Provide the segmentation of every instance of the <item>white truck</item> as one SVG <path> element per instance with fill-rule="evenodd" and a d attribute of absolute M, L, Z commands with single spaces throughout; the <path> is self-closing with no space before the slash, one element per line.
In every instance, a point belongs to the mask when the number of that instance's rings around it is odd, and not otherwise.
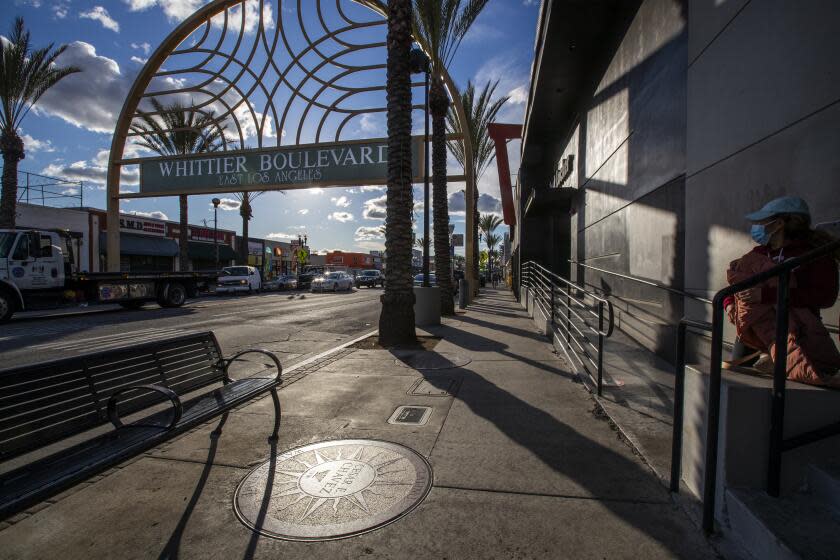
<path fill-rule="evenodd" d="M 188 297 L 193 297 L 216 281 L 216 275 L 189 272 L 153 273 L 80 273 L 74 257 L 73 237 L 64 230 L 16 230 L 0 229 L 0 323 L 8 321 L 14 313 L 28 309 L 52 307 L 75 303 L 104 303 L 119 304 L 128 309 L 138 309 L 147 302 L 154 301 L 164 307 L 180 307 Z"/>

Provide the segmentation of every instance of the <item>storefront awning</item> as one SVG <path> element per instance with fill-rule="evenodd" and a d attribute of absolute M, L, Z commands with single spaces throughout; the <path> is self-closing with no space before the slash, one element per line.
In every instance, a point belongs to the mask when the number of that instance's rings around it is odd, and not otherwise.
<path fill-rule="evenodd" d="M 211 261 L 215 260 L 215 247 L 213 243 L 189 241 L 188 252 L 189 258 L 197 260 Z M 219 256 L 219 260 L 223 262 L 237 259 L 236 253 L 231 246 L 223 243 L 218 243 Z"/>
<path fill-rule="evenodd" d="M 179 251 L 178 243 L 175 240 L 163 237 L 146 236 L 124 233 L 120 233 L 120 254 L 125 255 L 150 256 L 173 257 L 177 255 Z M 100 252 L 105 254 L 107 247 L 107 235 L 103 231 L 100 235 Z"/>

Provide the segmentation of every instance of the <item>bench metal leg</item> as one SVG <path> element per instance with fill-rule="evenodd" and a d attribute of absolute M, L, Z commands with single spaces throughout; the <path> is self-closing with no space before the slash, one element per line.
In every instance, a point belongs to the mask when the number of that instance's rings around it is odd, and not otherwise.
<path fill-rule="evenodd" d="M 272 434 L 269 439 L 269 441 L 276 442 L 279 438 L 279 432 L 281 417 L 281 408 L 279 398 L 275 389 L 271 389 L 271 396 L 273 401 L 275 413 L 275 419 L 274 426 Z"/>

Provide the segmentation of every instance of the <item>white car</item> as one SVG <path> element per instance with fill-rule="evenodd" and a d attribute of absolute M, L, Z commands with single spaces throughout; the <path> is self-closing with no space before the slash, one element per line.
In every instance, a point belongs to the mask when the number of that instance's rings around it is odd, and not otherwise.
<path fill-rule="evenodd" d="M 259 272 L 255 267 L 249 266 L 233 266 L 222 268 L 222 274 L 218 279 L 216 294 L 245 292 L 248 293 L 259 292 L 263 286 Z"/>
<path fill-rule="evenodd" d="M 332 272 L 316 278 L 312 281 L 311 288 L 311 292 L 328 291 L 351 290 L 354 282 L 352 276 L 344 272 Z"/>

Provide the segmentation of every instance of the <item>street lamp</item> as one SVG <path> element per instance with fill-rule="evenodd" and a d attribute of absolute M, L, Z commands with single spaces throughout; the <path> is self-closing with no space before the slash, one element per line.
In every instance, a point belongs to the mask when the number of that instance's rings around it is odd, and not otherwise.
<path fill-rule="evenodd" d="M 429 256 L 429 245 L 430 241 L 429 228 L 429 208 L 430 204 L 429 171 L 430 162 L 429 137 L 429 85 L 430 61 L 426 54 L 419 47 L 411 50 L 411 70 L 412 74 L 424 73 L 425 79 L 425 101 L 424 124 L 425 128 L 424 139 L 424 226 L 423 249 L 423 278 L 422 287 L 430 287 L 429 276 L 430 271 Z"/>
<path fill-rule="evenodd" d="M 215 268 L 218 272 L 219 268 L 219 260 L 218 233 L 218 208 L 221 202 L 220 198 L 213 198 L 212 202 L 214 209 L 214 233 L 213 240 L 214 244 L 215 262 Z"/>

